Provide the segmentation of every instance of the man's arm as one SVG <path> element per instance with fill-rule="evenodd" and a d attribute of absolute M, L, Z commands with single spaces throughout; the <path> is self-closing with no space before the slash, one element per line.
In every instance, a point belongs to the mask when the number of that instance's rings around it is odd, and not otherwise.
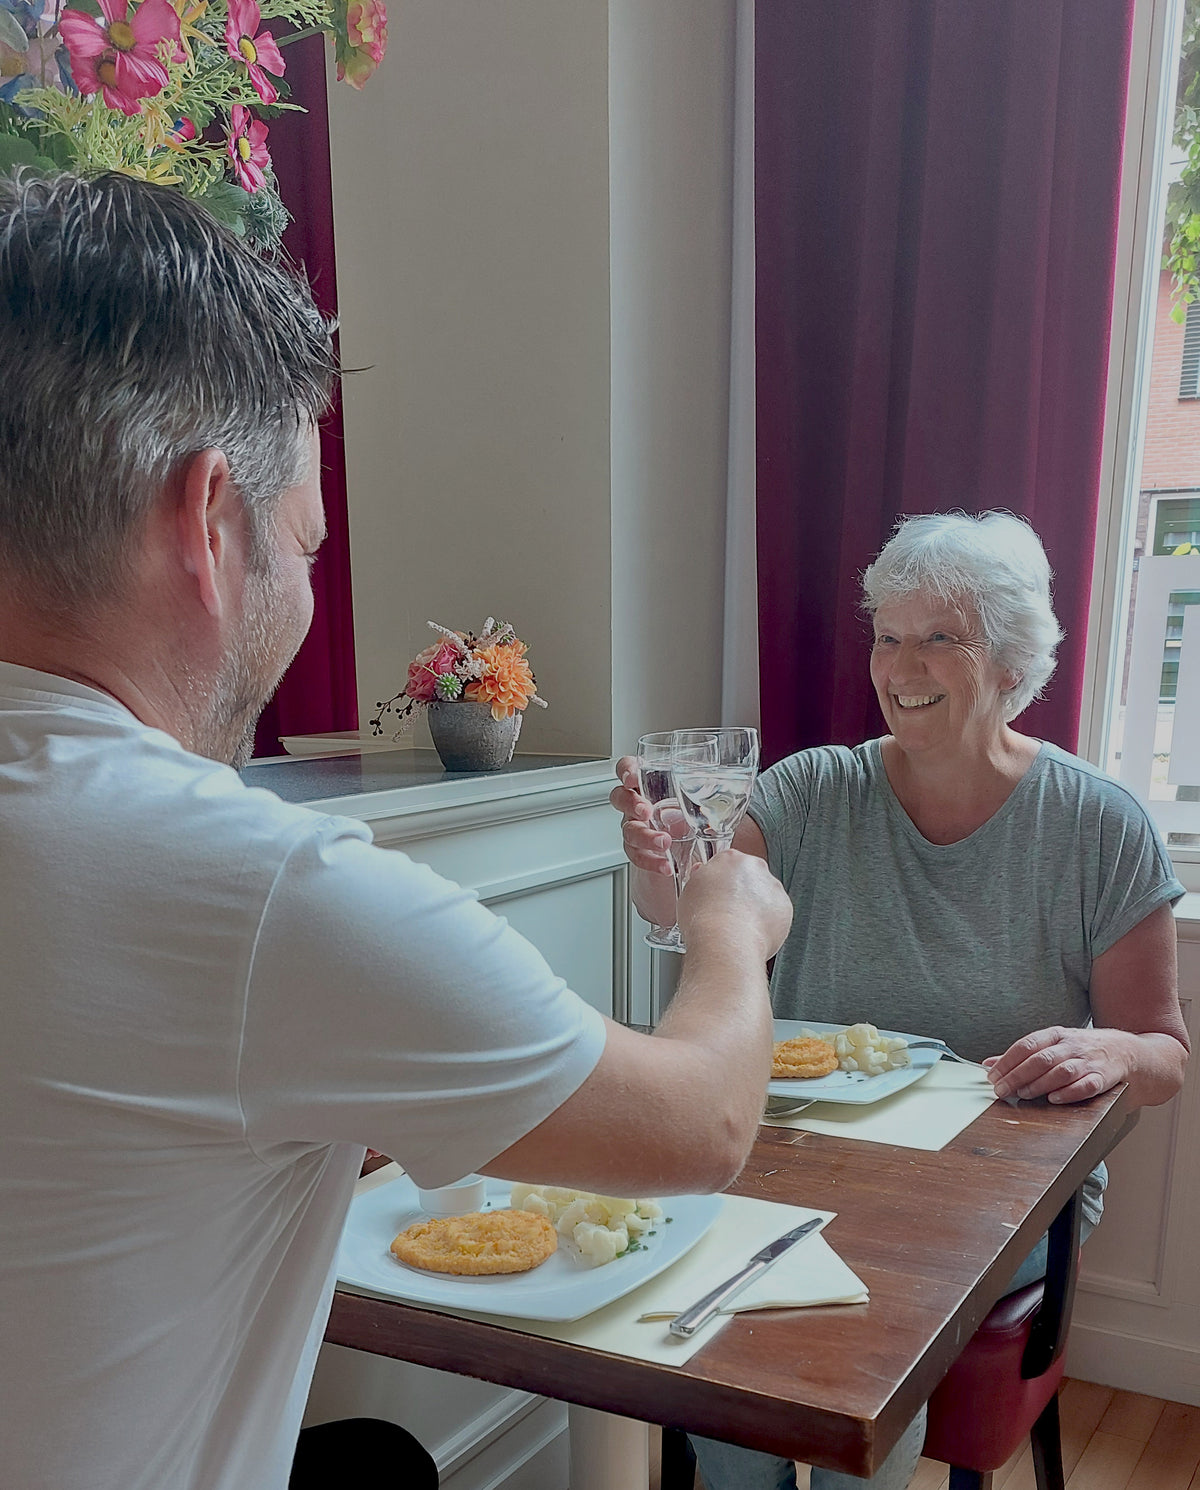
<path fill-rule="evenodd" d="M 687 948 L 680 986 L 657 1033 L 642 1036 L 611 1022 L 602 1058 L 584 1084 L 547 1119 L 483 1168 L 498 1177 L 628 1194 L 708 1192 L 724 1189 L 740 1171 L 757 1131 L 770 1069 L 772 1027 L 765 964 L 785 938 L 791 919 L 791 904 L 760 858 L 730 850 L 695 870 L 678 908 Z"/>

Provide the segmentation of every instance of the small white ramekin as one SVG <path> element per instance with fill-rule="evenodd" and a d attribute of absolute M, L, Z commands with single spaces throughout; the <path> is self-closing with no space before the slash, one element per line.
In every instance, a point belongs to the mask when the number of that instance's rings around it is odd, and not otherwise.
<path fill-rule="evenodd" d="M 418 1189 L 419 1202 L 422 1210 L 430 1216 L 443 1217 L 467 1214 L 481 1210 L 484 1206 L 486 1194 L 486 1181 L 483 1176 L 472 1174 L 449 1185 L 432 1189 Z"/>

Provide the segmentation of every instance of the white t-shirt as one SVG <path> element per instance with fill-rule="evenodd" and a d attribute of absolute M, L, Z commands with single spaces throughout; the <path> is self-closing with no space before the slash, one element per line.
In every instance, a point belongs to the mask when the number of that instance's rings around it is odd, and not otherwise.
<path fill-rule="evenodd" d="M 536 950 L 467 893 L 398 853 L 373 848 L 365 825 L 286 804 L 141 723 L 106 694 L 57 678 L 0 663 L 0 988 L 0 1486 L 12 1490 L 283 1490 L 329 1296 L 331 1261 L 365 1144 L 394 1155 L 423 1186 L 443 1184 L 482 1166 L 557 1108 L 592 1071 L 604 1045 L 604 1021 L 556 978 Z"/>

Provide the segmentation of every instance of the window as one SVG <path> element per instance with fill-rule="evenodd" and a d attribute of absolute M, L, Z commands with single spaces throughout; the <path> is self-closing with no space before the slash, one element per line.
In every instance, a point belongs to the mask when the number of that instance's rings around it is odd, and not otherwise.
<path fill-rule="evenodd" d="M 1200 0 L 1138 0 L 1118 265 L 1106 454 L 1090 634 L 1092 676 L 1080 748 L 1145 800 L 1177 862 L 1195 861 L 1200 876 L 1200 302 L 1194 300 L 1176 320 L 1172 276 L 1162 268 L 1172 156 L 1175 93 L 1182 37 L 1196 37 Z"/>
<path fill-rule="evenodd" d="M 1185 322 L 1178 398 L 1183 399 L 1200 398 L 1200 301 L 1192 301 L 1187 305 Z"/>

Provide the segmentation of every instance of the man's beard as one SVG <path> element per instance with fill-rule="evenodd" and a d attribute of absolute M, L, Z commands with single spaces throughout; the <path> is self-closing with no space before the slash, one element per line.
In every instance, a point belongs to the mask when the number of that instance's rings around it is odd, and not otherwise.
<path fill-rule="evenodd" d="M 248 584 L 241 633 L 211 687 L 204 725 L 198 730 L 194 748 L 199 753 L 241 770 L 252 757 L 258 720 L 298 650 L 304 634 L 294 638 L 275 563 L 267 558 Z"/>

